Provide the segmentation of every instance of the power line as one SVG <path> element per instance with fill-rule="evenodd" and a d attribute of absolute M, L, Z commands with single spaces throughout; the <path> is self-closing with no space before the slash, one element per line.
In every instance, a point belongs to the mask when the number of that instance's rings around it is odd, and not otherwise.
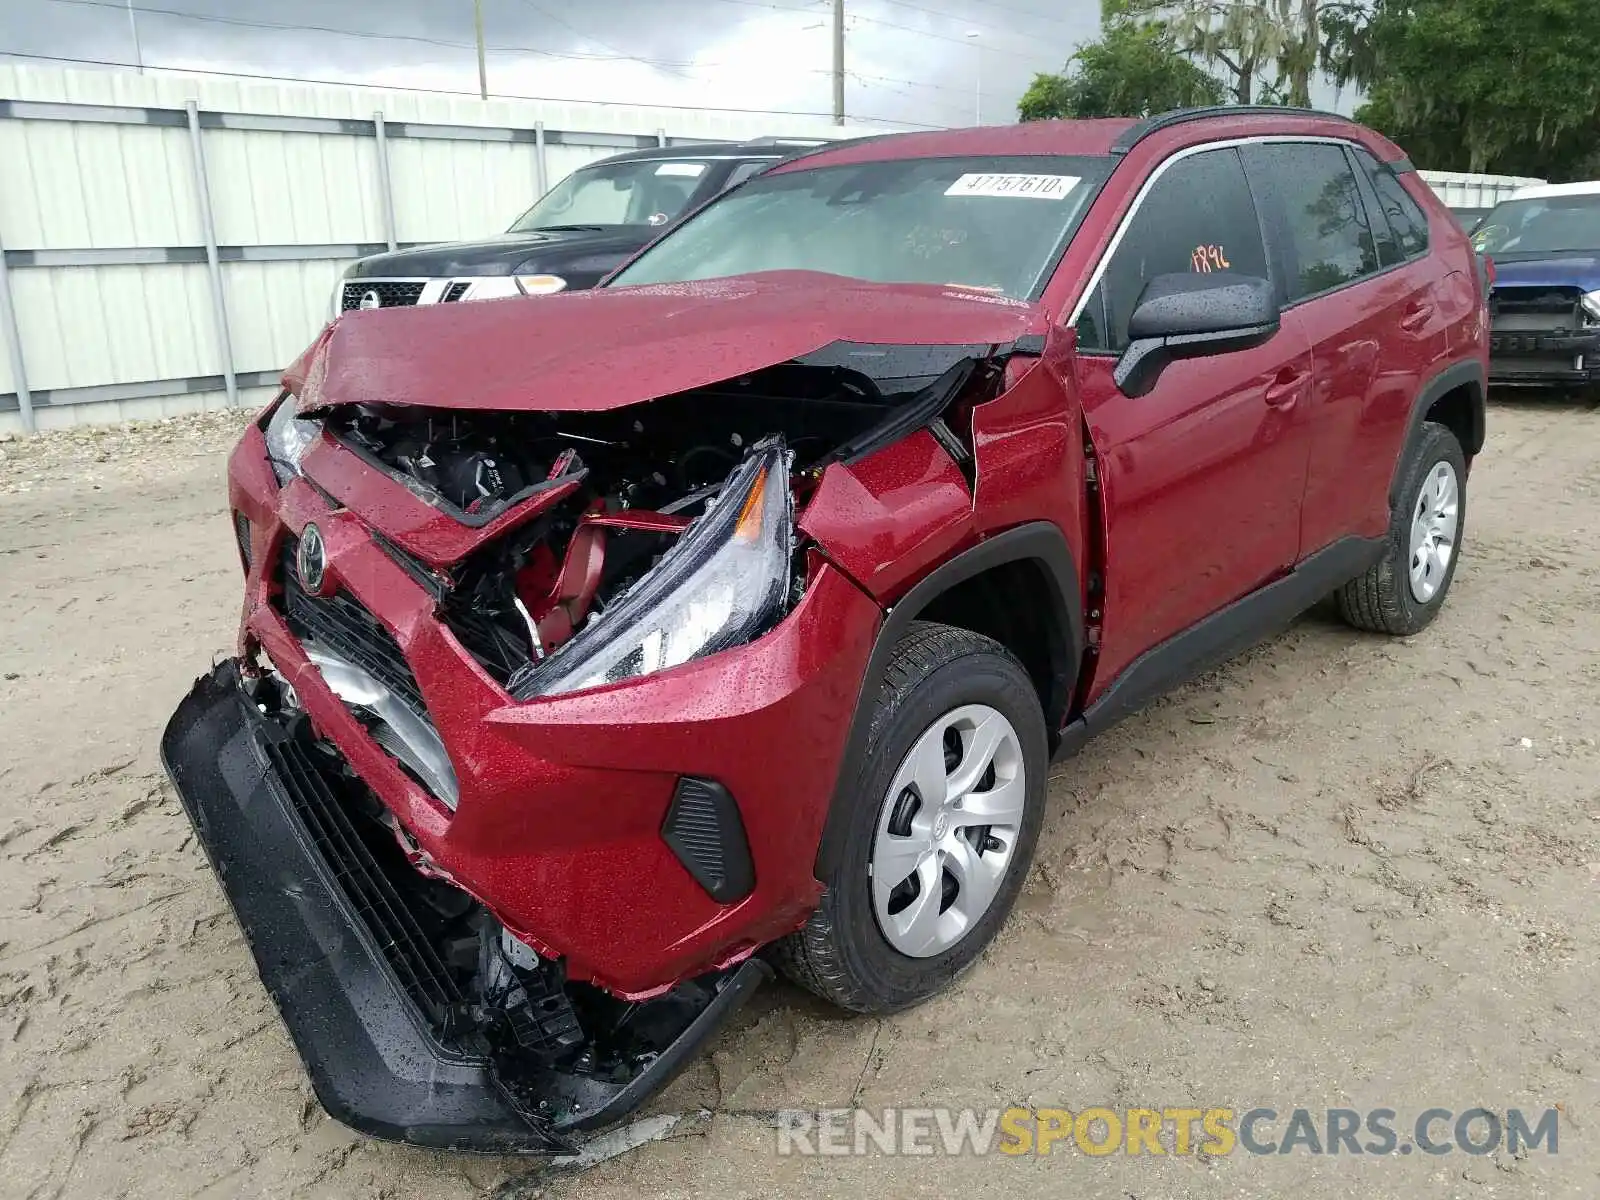
<path fill-rule="evenodd" d="M 885 77 L 871 77 L 849 72 L 850 77 L 863 87 L 869 90 L 876 88 L 887 91 L 952 112 L 966 112 L 965 106 L 959 107 L 951 103 L 935 99 L 919 98 L 903 88 L 888 85 L 895 82 L 911 83 L 915 86 L 914 81 L 898 81 Z M 965 89 L 947 89 L 941 89 L 953 91 Z"/>
<path fill-rule="evenodd" d="M 713 2 L 755 8 L 766 9 L 775 11 L 799 13 L 803 15 L 820 15 L 816 10 L 816 6 L 827 2 L 827 0 L 810 0 L 809 6 L 792 6 L 767 3 L 762 0 L 713 0 Z"/>
<path fill-rule="evenodd" d="M 475 49 L 475 44 L 455 42 L 418 35 L 391 34 L 368 31 L 359 31 L 314 25 L 279 23 L 132 5 L 132 11 L 140 14 L 178 18 L 206 23 L 293 32 L 298 31 L 318 32 L 374 40 L 417 42 L 443 47 L 462 49 Z M 43 0 L 47 3 L 67 6 L 124 10 L 129 6 L 119 0 Z"/>
<path fill-rule="evenodd" d="M 970 16 L 932 8 L 904 0 L 877 0 L 877 2 L 945 18 L 955 21 L 972 24 Z M 989 0 L 967 0 L 971 3 L 985 3 L 1001 11 L 1046 22 L 1065 25 L 1075 24 L 1063 18 L 1026 10 L 1018 9 Z"/>
<path fill-rule="evenodd" d="M 137 13 L 206 23 L 283 32 L 311 32 L 367 40 L 414 43 L 462 51 L 476 51 L 477 44 L 421 35 L 387 33 L 316 25 L 290 24 L 136 5 Z M 692 71 L 704 71 L 728 64 L 652 58 L 629 54 L 608 43 L 589 38 L 614 52 L 607 54 L 579 51 L 556 51 L 521 45 L 492 45 L 484 48 L 491 54 L 523 54 L 579 62 L 630 61 L 671 71 L 687 79 Z M 953 92 L 961 89 L 904 78 L 849 72 L 859 81 L 871 81 Z M 124 10 L 124 0 L 45 0 L 57 5 Z M 964 45 L 971 42 L 857 15 L 854 19 Z M 110 66 L 126 64 L 66 56 L 18 54 L 14 57 Z M 530 0 L 520 0 L 528 7 L 580 37 L 589 36 Z M 750 0 L 716 0 L 722 2 L 772 9 L 779 7 Z M 276 78 L 252 73 L 213 71 L 208 73 L 246 78 Z M 787 115 L 828 115 L 819 113 L 729 109 L 724 111 L 770 111 Z M 804 74 L 836 74 L 828 69 L 801 69 Z M 908 121 L 899 123 L 934 128 L 938 126 Z M 986 44 L 984 50 L 1012 53 Z M 456 94 L 442 89 L 411 89 Z M 666 108 L 692 106 L 652 105 Z M 803 12 L 800 8 L 779 10 Z"/>
<path fill-rule="evenodd" d="M 878 75 L 869 75 L 851 70 L 850 75 L 860 81 L 900 84 L 926 89 L 959 93 L 963 95 L 968 95 L 968 88 L 958 88 L 943 84 L 937 84 L 903 78 Z"/>
<path fill-rule="evenodd" d="M 142 15 L 162 16 L 205 23 L 287 32 L 312 32 L 369 40 L 406 42 L 467 51 L 476 51 L 476 43 L 455 41 L 421 35 L 395 34 L 315 25 L 291 24 L 196 13 L 160 8 L 138 6 L 133 10 Z M 661 67 L 714 67 L 726 64 L 651 59 L 630 55 L 593 53 L 574 51 L 554 51 L 536 47 L 517 45 L 487 46 L 492 53 L 521 53 L 577 61 L 609 61 L 628 60 Z M 126 5 L 118 0 L 43 0 L 47 3 L 68 6 L 124 10 Z"/>
<path fill-rule="evenodd" d="M 654 62 L 622 51 L 617 47 L 585 33 L 555 14 L 543 8 L 532 0 L 519 0 L 529 9 L 566 29 L 577 37 L 591 41 L 595 44 L 616 53 L 619 58 L 659 67 L 683 78 L 690 78 L 686 71 L 676 68 L 667 66 L 659 60 Z"/>
<path fill-rule="evenodd" d="M 852 14 L 852 20 L 903 31 L 929 38 L 966 46 L 972 46 L 972 40 L 964 37 L 955 37 L 871 17 Z M 996 46 L 985 41 L 981 48 L 986 52 L 1003 54 L 1026 61 L 1050 62 L 1054 64 L 1056 60 L 1039 55 L 1022 53 Z"/>
<path fill-rule="evenodd" d="M 188 68 L 175 68 L 146 63 L 146 69 L 202 78 L 210 76 L 268 82 L 293 82 L 381 91 L 476 97 L 479 93 L 469 90 L 397 85 L 279 74 L 273 75 L 217 69 L 195 70 Z M 500 92 L 491 94 L 491 99 L 508 99 L 567 104 L 584 104 L 614 108 L 645 108 L 672 111 L 736 113 L 761 116 L 829 117 L 830 113 L 814 110 L 758 109 L 634 101 L 609 101 L 567 97 L 552 97 L 513 92 Z M 0 50 L 0 60 L 13 59 L 110 68 L 130 69 L 132 64 L 122 61 Z M 920 129 L 939 130 L 946 126 L 906 120 L 870 117 L 857 114 L 854 120 L 909 126 Z"/>

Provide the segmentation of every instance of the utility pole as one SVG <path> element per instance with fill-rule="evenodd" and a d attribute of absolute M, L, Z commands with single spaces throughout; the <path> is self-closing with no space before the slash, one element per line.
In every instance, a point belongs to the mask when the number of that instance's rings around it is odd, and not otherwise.
<path fill-rule="evenodd" d="M 834 0 L 833 9 L 833 118 L 836 125 L 841 126 L 845 125 L 845 70 L 844 66 L 845 44 L 845 7 L 844 0 Z"/>
<path fill-rule="evenodd" d="M 488 100 L 488 90 L 482 0 L 474 0 L 474 12 L 478 70 L 480 86 L 480 95 L 483 100 Z"/>
<path fill-rule="evenodd" d="M 965 34 L 966 38 L 972 40 L 976 54 L 975 125 L 982 126 L 982 45 L 980 40 L 981 34 L 979 30 L 970 30 Z"/>
<path fill-rule="evenodd" d="M 140 44 L 135 10 L 133 0 L 127 0 L 126 6 L 132 38 L 135 61 L 139 73 L 143 74 L 142 52 Z"/>

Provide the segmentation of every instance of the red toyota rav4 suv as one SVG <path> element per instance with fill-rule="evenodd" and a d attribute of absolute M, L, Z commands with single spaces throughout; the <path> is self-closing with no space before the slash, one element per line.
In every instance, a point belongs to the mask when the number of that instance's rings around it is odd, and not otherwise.
<path fill-rule="evenodd" d="M 246 583 L 238 656 L 199 681 L 166 730 L 163 756 L 323 1102 L 337 1118 L 375 1135 L 455 1148 L 556 1151 L 627 1112 L 670 1077 L 775 964 L 804 987 L 857 1012 L 887 1012 L 929 997 L 972 963 L 1012 908 L 1041 829 L 1048 763 L 1166 687 L 1262 636 L 1331 592 L 1356 628 L 1411 635 L 1437 615 L 1460 557 L 1468 466 L 1484 441 L 1487 306 L 1467 239 L 1392 143 L 1337 117 L 1272 108 L 888 136 L 800 154 L 712 202 L 592 293 L 341 315 L 285 376 L 283 394 L 230 459 L 230 495 Z"/>

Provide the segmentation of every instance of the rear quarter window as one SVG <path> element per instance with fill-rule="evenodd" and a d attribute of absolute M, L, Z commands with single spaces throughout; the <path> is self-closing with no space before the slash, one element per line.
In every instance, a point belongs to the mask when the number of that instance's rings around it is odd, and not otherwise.
<path fill-rule="evenodd" d="M 1427 252 L 1429 243 L 1427 215 L 1407 191 L 1390 168 L 1380 163 L 1366 149 L 1354 148 L 1356 159 L 1372 182 L 1384 217 L 1402 254 L 1409 259 Z"/>

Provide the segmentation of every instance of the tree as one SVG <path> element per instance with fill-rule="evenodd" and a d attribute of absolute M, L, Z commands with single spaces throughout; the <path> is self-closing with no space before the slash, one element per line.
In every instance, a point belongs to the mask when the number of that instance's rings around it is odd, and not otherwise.
<path fill-rule="evenodd" d="M 1177 108 L 1220 103 L 1224 95 L 1221 83 L 1175 51 L 1164 28 L 1157 24 L 1136 25 L 1130 21 L 1109 21 L 1100 40 L 1084 45 L 1071 57 L 1062 75 L 1038 73 L 1019 103 L 1019 116 L 1023 121 L 1065 117 L 1144 116 Z"/>
<path fill-rule="evenodd" d="M 1266 100 L 1300 106 L 1310 106 L 1310 81 L 1323 62 L 1323 19 L 1331 12 L 1343 13 L 1360 7 L 1358 0 L 1101 0 L 1105 19 L 1126 18 L 1140 23 L 1159 22 L 1168 30 L 1177 51 L 1226 70 L 1232 102 L 1243 105 Z"/>
<path fill-rule="evenodd" d="M 1338 82 L 1359 84 L 1369 97 L 1357 116 L 1402 144 L 1419 164 L 1433 168 L 1538 175 L 1552 178 L 1575 177 L 1600 159 L 1600 46 L 1593 0 L 1374 0 L 1370 14 L 1327 14 L 1323 22 L 1331 67 Z"/>

